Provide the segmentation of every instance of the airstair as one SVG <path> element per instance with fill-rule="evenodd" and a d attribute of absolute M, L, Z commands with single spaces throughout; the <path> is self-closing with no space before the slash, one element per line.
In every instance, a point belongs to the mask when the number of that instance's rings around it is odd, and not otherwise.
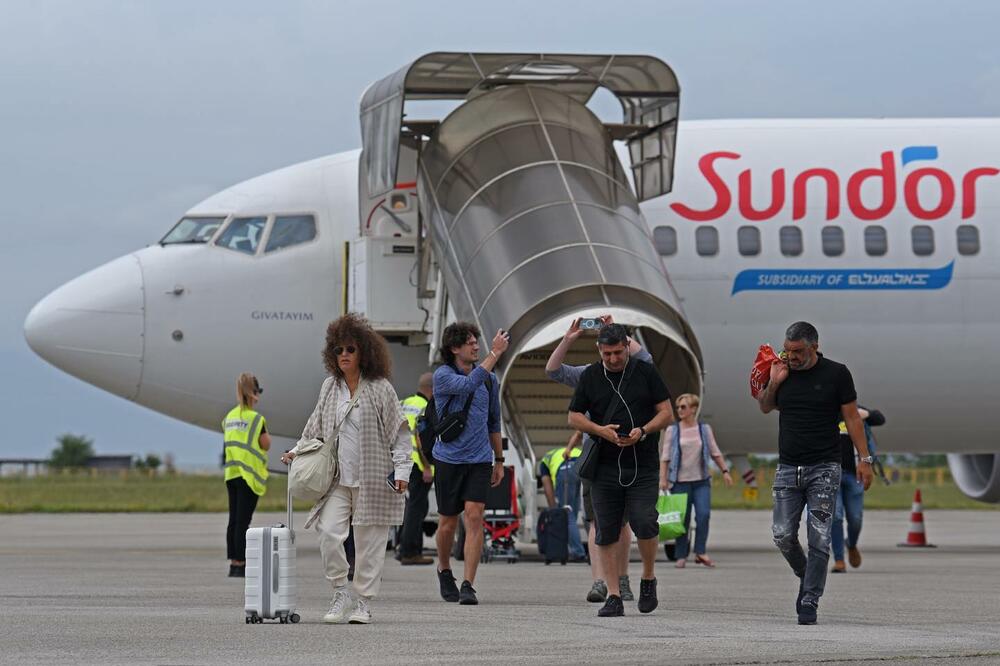
<path fill-rule="evenodd" d="M 411 280 L 417 305 L 405 323 L 390 332 L 414 344 L 429 343 L 432 356 L 441 328 L 454 319 L 475 322 L 488 341 L 499 327 L 510 331 L 513 344 L 500 363 L 505 436 L 525 460 L 525 475 L 530 475 L 538 455 L 569 438 L 566 422 L 570 391 L 545 377 L 544 363 L 574 316 L 609 314 L 630 327 L 652 354 L 672 393 L 701 393 L 701 354 L 638 204 L 670 191 L 680 92 L 674 74 L 661 60 L 647 56 L 431 53 L 368 87 L 361 104 L 362 152 L 359 185 L 362 240 L 390 248 L 412 243 Z M 611 91 L 623 105 L 622 123 L 602 123 L 586 105 L 600 86 Z M 410 120 L 408 106 L 423 102 L 450 103 L 454 108 L 443 118 Z M 566 363 L 583 364 L 597 360 L 593 337 L 582 336 L 571 350 Z M 613 141 L 625 141 L 631 156 L 631 180 L 617 157 Z"/>

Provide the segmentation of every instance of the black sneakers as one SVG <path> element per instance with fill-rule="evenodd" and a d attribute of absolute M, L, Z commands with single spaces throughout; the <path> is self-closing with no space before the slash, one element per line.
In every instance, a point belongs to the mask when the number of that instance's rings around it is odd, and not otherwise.
<path fill-rule="evenodd" d="M 617 595 L 609 595 L 604 605 L 599 609 L 598 614 L 599 617 L 616 617 L 624 615 L 624 607 L 621 597 Z"/>
<path fill-rule="evenodd" d="M 649 613 L 656 609 L 658 605 L 657 592 L 656 593 L 657 581 L 654 577 L 654 579 L 640 579 L 640 593 L 637 606 L 640 613 Z"/>
<path fill-rule="evenodd" d="M 437 572 L 439 580 L 440 592 L 442 599 L 448 602 L 455 602 L 459 601 L 459 591 L 456 585 L 454 577 L 450 569 L 445 569 Z"/>
<path fill-rule="evenodd" d="M 230 565 L 230 570 L 228 576 L 233 577 L 244 578 L 246 575 L 246 565 Z"/>
<path fill-rule="evenodd" d="M 459 594 L 459 605 L 478 605 L 478 600 L 474 589 L 469 581 L 463 580 Z"/>
<path fill-rule="evenodd" d="M 795 604 L 796 612 L 801 614 L 802 606 L 802 601 L 804 594 L 804 575 L 800 579 L 800 583 Z"/>
<path fill-rule="evenodd" d="M 815 602 L 811 600 L 806 600 L 801 603 L 798 613 L 798 625 L 815 625 L 817 622 L 817 606 Z"/>

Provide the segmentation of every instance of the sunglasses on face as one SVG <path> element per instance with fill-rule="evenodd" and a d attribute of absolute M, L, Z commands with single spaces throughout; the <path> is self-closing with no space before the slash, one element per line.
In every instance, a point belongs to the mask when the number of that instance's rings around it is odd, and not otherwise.
<path fill-rule="evenodd" d="M 685 409 L 689 409 L 689 405 L 685 404 L 679 404 L 676 406 L 677 410 Z"/>
<path fill-rule="evenodd" d="M 346 346 L 338 346 L 334 347 L 333 351 L 335 356 L 339 356 L 346 352 L 348 354 L 354 354 L 358 349 L 353 345 L 348 345 Z"/>

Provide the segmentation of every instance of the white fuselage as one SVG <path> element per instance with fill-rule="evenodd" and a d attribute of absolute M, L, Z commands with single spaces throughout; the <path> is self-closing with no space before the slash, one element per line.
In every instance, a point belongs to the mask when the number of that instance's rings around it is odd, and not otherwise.
<path fill-rule="evenodd" d="M 641 206 L 651 229 L 672 227 L 677 251 L 662 258 L 701 348 L 705 374 L 704 413 L 728 453 L 774 451 L 777 418 L 761 415 L 748 390 L 748 372 L 759 344 L 780 345 L 788 323 L 807 319 L 819 328 L 821 351 L 852 368 L 861 402 L 883 410 L 891 423 L 879 433 L 882 451 L 997 451 L 997 429 L 987 405 L 995 382 L 998 323 L 998 233 L 991 222 L 1000 206 L 1000 176 L 975 169 L 991 169 L 1000 145 L 1000 120 L 777 120 L 769 121 L 689 121 L 680 126 L 673 193 Z M 326 324 L 344 311 L 344 244 L 359 236 L 358 150 L 292 166 L 236 185 L 195 206 L 188 214 L 225 216 L 313 214 L 317 222 L 316 239 L 275 252 L 250 255 L 209 244 L 155 245 L 99 268 L 58 289 L 37 305 L 25 323 L 27 340 L 39 354 L 71 374 L 162 413 L 215 430 L 233 401 L 235 376 L 251 370 L 262 380 L 271 432 L 296 438 L 312 408 L 325 371 L 320 357 Z M 410 393 L 427 361 L 427 347 L 394 344 L 395 380 L 401 396 Z M 959 255 L 956 236 L 960 224 L 978 228 L 978 253 Z M 759 229 L 760 254 L 743 256 L 737 247 L 741 226 Z M 883 227 L 888 247 L 882 256 L 866 253 L 866 227 Z M 843 254 L 824 255 L 822 239 L 826 226 L 843 229 Z M 802 252 L 794 257 L 782 253 L 780 238 L 785 227 L 800 229 Z M 913 251 L 912 228 L 930 226 L 934 251 L 921 256 Z M 792 290 L 760 289 L 790 281 L 827 281 L 825 289 Z M 700 255 L 696 250 L 696 232 L 710 251 L 712 231 L 717 231 L 717 252 Z M 733 287 L 741 271 L 811 271 L 793 276 L 768 273 L 741 276 L 740 290 Z M 927 273 L 953 264 L 953 274 L 941 288 L 930 288 L 944 273 Z M 800 187 L 795 178 L 809 169 L 821 170 Z"/>

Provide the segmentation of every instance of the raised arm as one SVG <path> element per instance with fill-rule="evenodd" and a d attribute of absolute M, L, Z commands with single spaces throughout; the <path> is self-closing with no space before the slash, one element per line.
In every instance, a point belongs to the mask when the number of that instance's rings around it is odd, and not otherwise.
<path fill-rule="evenodd" d="M 758 394 L 758 401 L 761 412 L 766 414 L 776 409 L 776 395 L 781 383 L 787 379 L 789 371 L 787 364 L 782 361 L 775 361 L 772 365 L 770 371 L 770 380 L 766 387 Z"/>
<path fill-rule="evenodd" d="M 582 332 L 579 326 L 580 318 L 575 318 L 571 323 L 569 328 L 551 354 L 546 364 L 545 369 L 546 373 L 549 374 L 557 372 L 563 364 L 563 362 L 569 349 Z"/>

